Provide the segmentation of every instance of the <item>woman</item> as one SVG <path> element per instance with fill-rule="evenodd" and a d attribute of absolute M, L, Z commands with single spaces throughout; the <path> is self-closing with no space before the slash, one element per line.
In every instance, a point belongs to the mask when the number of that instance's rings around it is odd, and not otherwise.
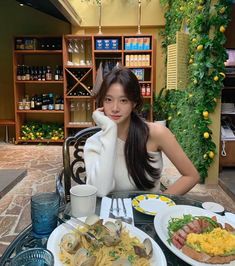
<path fill-rule="evenodd" d="M 199 180 L 199 174 L 191 162 L 185 154 L 176 140 L 173 134 L 165 127 L 159 124 L 155 123 L 146 122 L 136 114 L 141 110 L 143 100 L 138 80 L 131 70 L 124 68 L 116 68 L 106 75 L 97 98 L 99 108 L 93 112 L 93 118 L 96 123 L 102 130 L 91 137 L 86 142 L 84 152 L 87 176 L 87 183 L 91 184 L 97 187 L 99 196 L 107 195 L 110 191 L 134 190 L 138 189 L 152 191 L 156 192 L 160 190 L 160 182 L 159 180 L 162 168 L 162 158 L 161 151 L 163 151 L 182 175 L 176 182 L 163 192 L 165 193 L 176 194 L 183 194 L 190 190 Z"/>

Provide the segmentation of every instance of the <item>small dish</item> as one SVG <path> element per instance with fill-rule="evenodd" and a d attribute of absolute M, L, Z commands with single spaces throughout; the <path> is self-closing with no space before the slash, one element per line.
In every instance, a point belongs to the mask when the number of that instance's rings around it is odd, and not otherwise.
<path fill-rule="evenodd" d="M 204 202 L 203 204 L 202 202 L 202 207 L 206 210 L 208 210 L 215 213 L 219 214 L 223 214 L 224 210 L 225 210 L 223 206 L 217 203 L 213 202 Z"/>
<path fill-rule="evenodd" d="M 132 206 L 138 211 L 145 214 L 154 216 L 159 212 L 160 212 L 167 207 L 175 206 L 175 202 L 169 198 L 165 196 L 153 194 L 146 194 L 142 195 L 139 195 L 135 197 L 132 201 Z"/>

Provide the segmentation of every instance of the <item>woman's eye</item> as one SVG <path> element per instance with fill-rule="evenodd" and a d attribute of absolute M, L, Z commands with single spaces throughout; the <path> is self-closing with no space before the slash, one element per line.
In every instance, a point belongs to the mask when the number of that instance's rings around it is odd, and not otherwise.
<path fill-rule="evenodd" d="M 128 101 L 128 99 L 121 99 L 121 103 L 127 103 Z"/>
<path fill-rule="evenodd" d="M 106 102 L 110 102 L 112 100 L 109 98 L 105 98 L 104 101 Z"/>

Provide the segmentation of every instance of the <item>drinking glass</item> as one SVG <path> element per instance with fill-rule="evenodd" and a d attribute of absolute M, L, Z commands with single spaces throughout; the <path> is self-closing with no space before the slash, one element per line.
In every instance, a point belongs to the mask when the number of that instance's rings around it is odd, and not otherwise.
<path fill-rule="evenodd" d="M 42 238 L 47 236 L 56 228 L 57 224 L 57 218 L 59 210 L 59 204 L 60 200 L 58 194 L 54 192 L 49 192 L 47 193 L 42 193 L 32 196 L 31 201 L 31 211 L 32 227 L 33 233 L 34 233 L 36 237 Z"/>
<path fill-rule="evenodd" d="M 33 249 L 29 249 L 22 251 L 14 257 L 10 263 L 10 266 L 53 266 L 54 264 L 54 257 L 52 253 L 49 250 L 41 248 L 31 248 Z"/>

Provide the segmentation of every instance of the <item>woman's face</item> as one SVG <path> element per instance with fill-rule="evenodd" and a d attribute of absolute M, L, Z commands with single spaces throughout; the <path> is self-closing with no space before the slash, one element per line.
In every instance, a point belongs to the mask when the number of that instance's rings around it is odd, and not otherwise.
<path fill-rule="evenodd" d="M 133 102 L 128 99 L 124 92 L 124 89 L 122 85 L 118 83 L 113 83 L 108 90 L 103 103 L 104 111 L 105 115 L 118 124 L 124 123 L 130 121 L 130 115 L 135 105 Z"/>

